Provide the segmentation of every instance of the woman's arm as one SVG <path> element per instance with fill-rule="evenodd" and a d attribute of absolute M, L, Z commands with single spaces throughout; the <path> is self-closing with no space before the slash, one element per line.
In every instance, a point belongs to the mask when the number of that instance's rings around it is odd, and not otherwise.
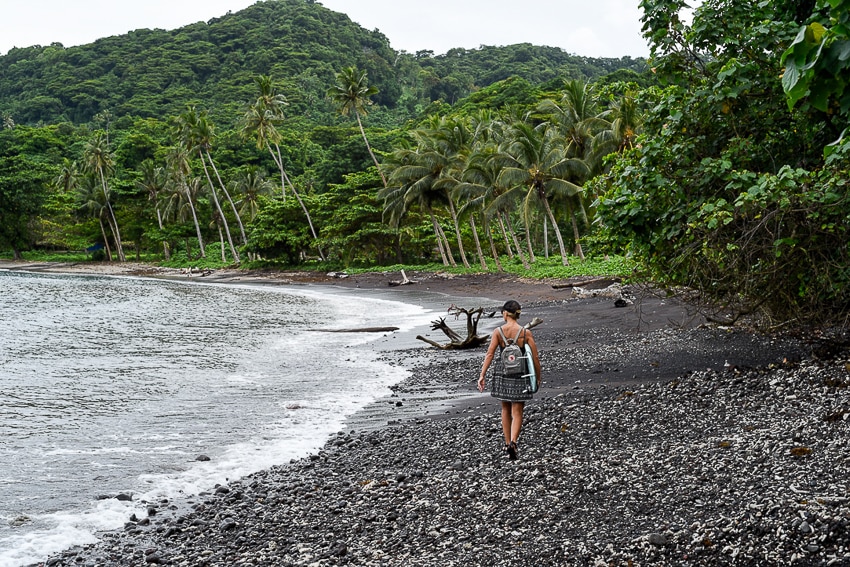
<path fill-rule="evenodd" d="M 494 358 L 496 348 L 499 343 L 497 335 L 499 330 L 495 328 L 491 335 L 489 347 L 484 359 L 478 382 L 478 389 L 483 392 L 485 387 L 485 376 Z"/>

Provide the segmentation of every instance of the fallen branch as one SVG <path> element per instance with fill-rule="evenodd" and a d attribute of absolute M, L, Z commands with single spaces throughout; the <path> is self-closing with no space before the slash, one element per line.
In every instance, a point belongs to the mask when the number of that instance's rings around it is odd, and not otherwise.
<path fill-rule="evenodd" d="M 477 325 L 483 313 L 483 308 L 469 310 L 452 305 L 448 311 L 457 318 L 463 313 L 467 318 L 467 337 L 462 339 L 456 332 L 447 325 L 444 317 L 432 322 L 431 330 L 440 330 L 452 341 L 447 344 L 441 344 L 435 341 L 419 335 L 417 339 L 442 350 L 455 350 L 476 348 L 489 342 L 490 335 L 477 335 Z M 542 319 L 535 317 L 524 328 L 530 329 L 542 323 Z"/>
<path fill-rule="evenodd" d="M 452 329 L 447 325 L 444 317 L 432 322 L 431 330 L 440 330 L 450 339 L 450 343 L 443 345 L 422 336 L 415 337 L 437 348 L 444 350 L 466 349 L 478 347 L 488 341 L 490 335 L 477 335 L 477 325 L 483 313 L 483 308 L 479 307 L 477 309 L 469 310 L 452 305 L 448 310 L 449 314 L 453 314 L 456 319 L 462 314 L 466 315 L 467 319 L 467 336 L 464 340 Z"/>
<path fill-rule="evenodd" d="M 588 285 L 603 282 L 609 282 L 616 283 L 621 281 L 621 278 L 603 277 L 602 278 L 598 278 L 577 282 L 558 284 L 552 284 L 552 289 L 566 289 Z"/>
<path fill-rule="evenodd" d="M 320 332 L 343 333 L 350 333 L 365 332 L 369 333 L 376 332 L 390 332 L 399 330 L 398 327 L 387 326 L 389 327 L 371 327 L 359 328 L 337 329 L 306 329 L 309 331 Z"/>
<path fill-rule="evenodd" d="M 388 286 L 398 286 L 414 284 L 419 283 L 415 281 L 408 279 L 404 270 L 401 270 L 401 274 L 403 279 L 400 281 L 392 281 L 388 282 Z"/>

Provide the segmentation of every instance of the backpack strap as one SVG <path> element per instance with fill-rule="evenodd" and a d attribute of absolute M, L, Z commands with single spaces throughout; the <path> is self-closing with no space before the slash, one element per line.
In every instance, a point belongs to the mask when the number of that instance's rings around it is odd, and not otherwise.
<path fill-rule="evenodd" d="M 506 346 L 510 344 L 518 344 L 518 340 L 522 334 L 524 338 L 525 327 L 521 327 L 514 338 L 509 340 L 505 335 L 503 331 L 501 326 L 497 328 L 502 339 Z"/>
<path fill-rule="evenodd" d="M 509 343 L 501 327 L 497 327 L 497 331 L 498 330 L 505 345 L 506 346 L 512 343 Z M 503 348 L 505 347 L 500 347 Z"/>
<path fill-rule="evenodd" d="M 521 327 L 519 331 L 517 332 L 516 336 L 513 340 L 514 344 L 518 344 L 518 341 L 521 335 L 524 337 L 525 327 Z"/>

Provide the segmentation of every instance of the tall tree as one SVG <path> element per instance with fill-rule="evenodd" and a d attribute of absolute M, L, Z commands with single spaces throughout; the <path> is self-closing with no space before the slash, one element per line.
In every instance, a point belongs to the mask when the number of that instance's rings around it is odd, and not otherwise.
<path fill-rule="evenodd" d="M 178 117 L 177 126 L 177 134 L 183 147 L 189 152 L 196 152 L 201 160 L 202 166 L 209 185 L 210 192 L 217 212 L 219 213 L 234 261 L 240 264 L 240 258 L 232 238 L 227 220 L 222 210 L 214 184 L 210 176 L 206 159 L 209 154 L 208 150 L 212 140 L 211 124 L 205 119 L 201 120 L 203 113 L 199 115 L 194 107 L 190 107 Z"/>
<path fill-rule="evenodd" d="M 499 175 L 499 182 L 508 187 L 510 192 L 523 192 L 523 218 L 527 227 L 531 221 L 533 213 L 539 204 L 551 223 L 557 238 L 563 265 L 569 264 L 561 233 L 550 203 L 552 197 L 569 197 L 579 193 L 582 188 L 569 180 L 571 176 L 587 174 L 587 166 L 583 160 L 566 157 L 564 139 L 559 136 L 555 128 L 547 123 L 534 127 L 526 123 L 518 123 L 513 126 L 514 138 L 505 149 L 493 157 L 503 166 Z"/>
<path fill-rule="evenodd" d="M 254 165 L 238 173 L 233 186 L 234 194 L 241 195 L 237 202 L 239 209 L 240 215 L 247 215 L 251 221 L 255 218 L 259 209 L 260 196 L 270 194 L 272 190 L 272 185 L 265 177 L 265 173 Z"/>
<path fill-rule="evenodd" d="M 246 137 L 253 136 L 256 140 L 257 148 L 268 150 L 280 172 L 282 195 L 285 201 L 286 186 L 288 182 L 293 193 L 304 213 L 314 240 L 318 241 L 318 235 L 308 209 L 285 170 L 282 156 L 279 144 L 282 137 L 276 126 L 284 121 L 284 114 L 283 110 L 288 104 L 284 96 L 276 92 L 271 76 L 262 75 L 255 79 L 260 92 L 258 98 L 243 117 L 241 133 Z M 319 256 L 324 260 L 324 252 L 318 247 Z"/>
<path fill-rule="evenodd" d="M 78 183 L 74 185 L 75 198 L 78 210 L 87 216 L 98 220 L 100 230 L 106 252 L 106 257 L 108 261 L 112 261 L 112 253 L 107 234 L 103 222 L 104 216 L 108 214 L 105 197 L 95 177 L 91 176 L 86 176 Z"/>
<path fill-rule="evenodd" d="M 165 188 L 167 181 L 167 177 L 165 169 L 161 167 L 156 167 L 152 160 L 145 160 L 140 166 L 141 180 L 137 181 L 137 186 L 148 194 L 148 198 L 154 205 L 158 226 L 161 233 L 165 232 L 160 204 L 160 195 Z M 169 245 L 166 239 L 162 240 L 164 256 L 166 261 L 170 260 L 170 252 Z"/>
<path fill-rule="evenodd" d="M 375 155 L 370 145 L 361 121 L 361 115 L 367 115 L 367 106 L 373 104 L 369 97 L 378 93 L 378 88 L 368 85 L 367 74 L 365 70 L 359 70 L 353 66 L 345 68 L 336 75 L 337 84 L 328 90 L 328 95 L 337 105 L 341 114 L 347 116 L 353 113 L 369 153 L 381 177 L 384 187 L 387 187 L 387 180 Z"/>
<path fill-rule="evenodd" d="M 166 189 L 169 193 L 165 209 L 165 218 L 176 217 L 186 217 L 186 210 L 190 213 L 194 224 L 200 250 L 200 254 L 202 258 L 206 257 L 204 242 L 196 209 L 197 196 L 200 192 L 201 184 L 199 180 L 188 181 L 191 173 L 191 167 L 189 161 L 189 153 L 185 148 L 175 147 L 169 153 L 166 160 L 166 167 L 168 178 Z"/>
<path fill-rule="evenodd" d="M 107 140 L 103 132 L 98 132 L 85 146 L 83 156 L 83 164 L 86 171 L 97 176 L 100 182 L 108 215 L 107 219 L 112 229 L 120 262 L 126 261 L 118 223 L 110 199 L 110 191 L 106 177 L 114 171 L 114 159 L 112 153 L 109 149 Z"/>

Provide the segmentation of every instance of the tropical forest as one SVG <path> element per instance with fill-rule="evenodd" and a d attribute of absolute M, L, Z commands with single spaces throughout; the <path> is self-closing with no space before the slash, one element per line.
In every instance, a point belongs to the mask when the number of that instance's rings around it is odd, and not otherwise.
<path fill-rule="evenodd" d="M 388 270 L 410 265 L 459 272 L 510 272 L 535 278 L 597 272 L 644 280 L 708 297 L 730 324 L 749 315 L 773 328 L 800 322 L 846 325 L 850 310 L 850 212 L 848 174 L 850 163 L 850 0 L 756 1 L 706 0 L 692 11 L 684 0 L 641 0 L 643 32 L 650 46 L 650 58 L 589 58 L 534 44 L 451 49 L 447 53 L 395 51 L 382 33 L 368 30 L 313 0 L 262 0 L 246 9 L 173 30 L 141 29 L 74 48 L 56 44 L 11 49 L 0 60 L 0 259 L 62 258 L 100 262 L 138 261 L 173 267 L 332 270 Z"/>

